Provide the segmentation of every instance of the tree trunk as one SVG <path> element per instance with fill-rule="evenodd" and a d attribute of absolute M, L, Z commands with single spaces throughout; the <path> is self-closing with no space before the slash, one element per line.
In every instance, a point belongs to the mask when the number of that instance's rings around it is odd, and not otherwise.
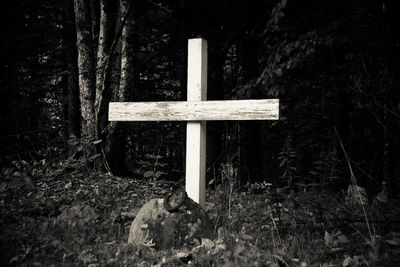
<path fill-rule="evenodd" d="M 91 32 L 94 52 L 94 56 L 96 57 L 97 53 L 100 25 L 99 27 L 100 17 L 99 11 L 100 9 L 100 1 L 102 0 L 88 0 L 89 2 L 90 8 L 91 28 Z M 96 58 L 95 59 L 94 57 L 94 59 L 96 63 Z"/>
<path fill-rule="evenodd" d="M 123 29 L 121 39 L 122 46 L 121 57 L 121 74 L 120 85 L 117 97 L 119 101 L 127 101 L 129 97 L 132 93 L 135 83 L 135 67 L 134 63 L 136 42 L 134 34 L 134 27 L 135 23 L 130 1 L 126 0 L 121 0 L 121 15 L 124 16 L 128 11 L 129 13 L 126 18 L 125 25 L 123 25 Z"/>
<path fill-rule="evenodd" d="M 72 136 L 80 137 L 80 129 L 79 125 L 80 121 L 79 100 L 79 90 L 77 70 L 76 53 L 76 33 L 74 28 L 72 18 L 73 12 L 73 5 L 68 0 L 66 3 L 64 16 L 63 21 L 64 21 L 63 34 L 63 43 L 65 51 L 65 66 L 66 70 L 65 85 L 66 86 L 65 91 L 66 95 L 65 104 L 66 135 L 67 139 Z"/>
<path fill-rule="evenodd" d="M 107 0 L 100 0 L 100 23 L 97 53 L 96 87 L 96 92 L 95 107 L 97 118 L 97 128 L 100 136 L 102 131 L 107 125 L 107 104 L 110 99 L 110 86 L 111 70 L 110 66 L 112 62 L 111 53 L 111 47 L 114 35 L 114 31 L 113 31 L 115 24 L 113 18 L 114 13 L 113 10 L 114 6 L 112 5 L 113 1 Z"/>
<path fill-rule="evenodd" d="M 97 58 L 96 81 L 96 100 L 95 105 L 97 110 L 100 101 L 99 97 L 102 93 L 104 78 L 105 69 L 105 65 L 110 46 L 111 45 L 110 40 L 110 33 L 109 35 L 110 30 L 109 23 L 110 17 L 108 5 L 109 5 L 109 0 L 100 0 L 100 24 L 98 41 Z"/>
<path fill-rule="evenodd" d="M 114 97 L 116 101 L 128 101 L 133 92 L 132 91 L 135 85 L 135 52 L 136 42 L 134 34 L 134 27 L 135 23 L 130 1 L 126 0 L 120 0 L 120 9 L 121 17 L 126 21 L 122 21 L 123 27 L 121 38 L 121 74 L 119 87 Z M 127 173 L 126 162 L 126 136 L 123 123 L 112 122 L 109 128 L 106 146 L 105 147 L 106 156 L 109 165 L 113 173 L 119 175 L 123 175 Z"/>
<path fill-rule="evenodd" d="M 80 96 L 81 112 L 81 137 L 92 139 L 97 138 L 95 108 L 94 109 L 95 96 L 95 85 L 94 56 L 91 21 L 89 1 L 83 0 L 74 0 L 75 19 L 77 36 L 78 62 Z"/>

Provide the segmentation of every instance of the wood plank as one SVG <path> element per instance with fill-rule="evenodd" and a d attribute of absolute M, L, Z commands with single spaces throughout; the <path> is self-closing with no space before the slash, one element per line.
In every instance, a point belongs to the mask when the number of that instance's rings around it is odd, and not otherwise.
<path fill-rule="evenodd" d="M 109 103 L 109 121 L 191 121 L 214 120 L 279 120 L 279 99 L 263 99 L 261 100 L 237 100 L 215 101 L 190 101 L 162 102 L 113 102 Z"/>
<path fill-rule="evenodd" d="M 206 121 L 187 122 L 186 143 L 186 174 L 185 189 L 189 198 L 190 198 L 204 207 L 205 205 L 205 185 L 206 163 Z M 190 39 L 188 42 L 188 70 L 187 93 L 187 97 L 188 103 L 203 101 L 207 100 L 207 40 L 199 38 L 197 39 Z"/>
<path fill-rule="evenodd" d="M 185 188 L 187 193 L 190 198 L 204 207 L 205 199 L 205 186 L 206 164 L 206 121 L 200 122 L 187 122 L 186 139 L 186 175 Z"/>

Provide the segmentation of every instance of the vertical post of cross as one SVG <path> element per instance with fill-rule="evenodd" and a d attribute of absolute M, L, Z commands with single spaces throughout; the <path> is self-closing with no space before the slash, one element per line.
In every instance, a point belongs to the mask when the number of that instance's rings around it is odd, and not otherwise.
<path fill-rule="evenodd" d="M 186 191 L 189 197 L 204 207 L 205 201 L 205 185 L 206 163 L 206 121 L 197 121 L 195 122 L 187 122 L 186 159 Z M 188 44 L 188 59 L 187 94 L 187 101 L 203 101 L 207 100 L 207 40 L 200 38 L 189 39 Z"/>

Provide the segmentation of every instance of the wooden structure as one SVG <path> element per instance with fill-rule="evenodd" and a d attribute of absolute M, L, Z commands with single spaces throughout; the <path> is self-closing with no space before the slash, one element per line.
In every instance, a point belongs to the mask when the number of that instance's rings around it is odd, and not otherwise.
<path fill-rule="evenodd" d="M 186 191 L 189 197 L 204 207 L 205 197 L 205 182 L 206 160 L 205 156 L 206 144 L 206 120 L 279 120 L 279 99 L 247 100 L 206 101 L 207 91 L 207 40 L 200 38 L 196 39 L 190 39 L 188 43 L 188 64 L 187 101 L 165 102 L 113 102 L 109 103 L 109 121 L 187 121 L 186 156 Z"/>

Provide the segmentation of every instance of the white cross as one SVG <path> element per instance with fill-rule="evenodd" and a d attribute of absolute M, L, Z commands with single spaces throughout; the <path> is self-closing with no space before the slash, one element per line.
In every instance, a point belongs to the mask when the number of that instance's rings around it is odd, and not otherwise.
<path fill-rule="evenodd" d="M 196 39 L 189 39 L 188 46 L 188 64 L 187 101 L 161 102 L 109 102 L 109 121 L 187 121 L 186 158 L 186 191 L 189 197 L 204 207 L 205 199 L 206 148 L 206 120 L 279 120 L 279 99 L 242 100 L 206 101 L 207 91 L 207 40 L 200 38 Z"/>

